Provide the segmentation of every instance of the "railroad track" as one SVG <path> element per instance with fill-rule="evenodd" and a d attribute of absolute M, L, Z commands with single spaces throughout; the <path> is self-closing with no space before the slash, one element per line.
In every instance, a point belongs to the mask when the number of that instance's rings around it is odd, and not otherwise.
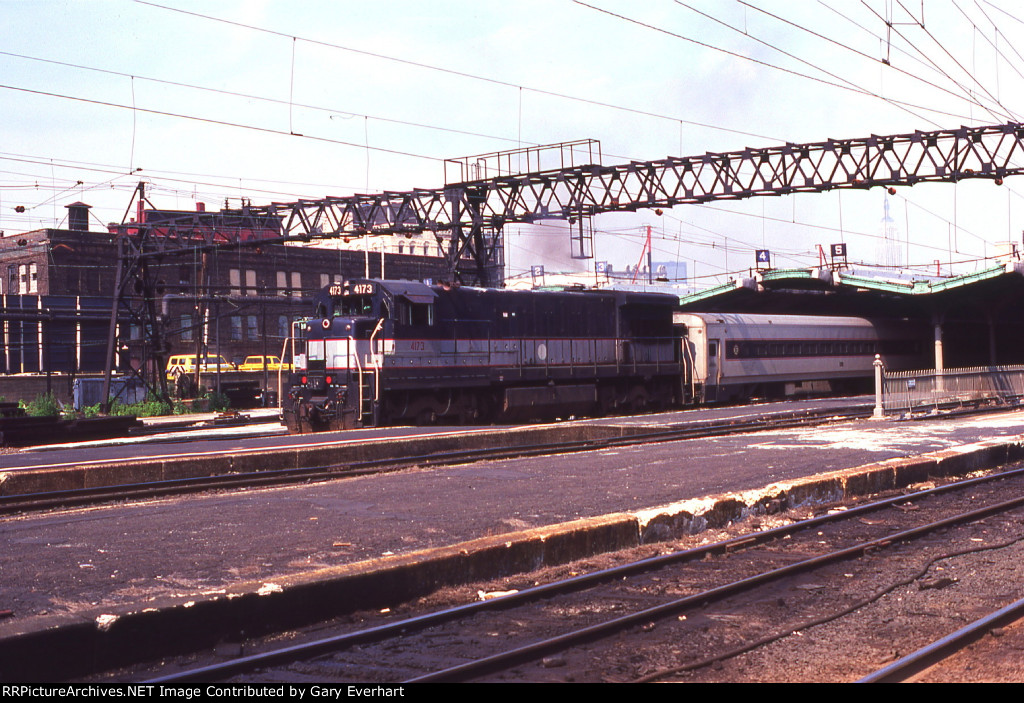
<path fill-rule="evenodd" d="M 124 484 L 48 492 L 0 496 L 0 515 L 57 508 L 72 507 L 114 501 L 140 499 L 214 490 L 228 490 L 329 480 L 399 470 L 410 467 L 444 466 L 487 459 L 491 460 L 589 451 L 640 444 L 673 441 L 812 425 L 866 417 L 871 414 L 871 409 L 863 406 L 845 409 L 806 410 L 741 420 L 720 420 L 689 423 L 685 426 L 621 436 L 542 444 L 442 452 L 379 460 L 317 466 Z"/>
<path fill-rule="evenodd" d="M 225 680 L 266 681 L 496 681 L 813 680 L 803 670 L 792 671 L 813 645 L 825 646 L 817 680 L 850 680 L 875 668 L 897 650 L 912 650 L 960 626 L 972 610 L 991 610 L 990 602 L 1007 596 L 1005 584 L 989 597 L 970 581 L 977 569 L 962 560 L 987 559 L 1006 550 L 1024 551 L 1024 468 L 1007 473 L 897 497 L 712 544 L 633 562 L 483 601 L 413 616 L 366 614 L 366 622 L 390 618 L 391 622 L 368 627 L 340 626 L 348 631 L 185 671 L 145 674 L 160 682 Z M 875 615 L 876 642 L 850 635 L 848 622 L 878 609 L 907 607 L 926 613 L 922 621 Z M 965 584 L 971 593 L 956 596 L 966 603 L 942 618 L 943 607 L 928 600 Z M 833 647 L 838 640 L 868 648 L 856 658 Z M 765 668 L 772 655 L 783 663 Z M 246 649 L 266 646 L 248 642 Z"/>
<path fill-rule="evenodd" d="M 1005 646 L 1019 650 L 1024 639 L 1024 629 L 1019 626 L 1024 617 L 1024 598 L 973 621 L 955 632 L 943 637 L 860 679 L 857 683 L 896 683 L 916 679 L 921 674 L 931 669 L 949 667 L 948 660 L 990 634 L 995 634 L 1003 638 L 1005 628 L 1012 626 L 1016 628 L 1016 642 Z M 980 659 L 985 664 L 991 664 L 997 658 L 989 651 L 975 654 L 966 666 L 958 662 L 958 669 L 969 669 L 977 666 Z M 935 681 L 948 681 L 951 677 L 931 671 L 925 679 Z M 963 672 L 958 670 L 953 681 L 964 681 Z M 987 679 L 972 677 L 969 681 L 982 681 Z M 1000 646 L 985 648 L 1000 650 Z"/>

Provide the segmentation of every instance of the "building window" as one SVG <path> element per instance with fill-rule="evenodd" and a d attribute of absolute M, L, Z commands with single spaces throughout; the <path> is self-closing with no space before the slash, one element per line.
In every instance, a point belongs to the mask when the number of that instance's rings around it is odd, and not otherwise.
<path fill-rule="evenodd" d="M 13 295 L 19 292 L 18 280 L 17 265 L 10 265 L 8 268 L 8 276 L 9 282 L 8 289 L 8 293 Z"/>
<path fill-rule="evenodd" d="M 324 273 L 320 273 L 320 287 L 322 288 L 327 287 L 330 283 L 330 274 Z"/>
<path fill-rule="evenodd" d="M 241 270 L 233 268 L 229 270 L 229 278 L 230 294 L 235 295 L 241 295 Z"/>
<path fill-rule="evenodd" d="M 295 271 L 291 273 L 291 288 L 294 295 L 301 295 L 302 289 L 302 285 L 301 272 Z"/>
<path fill-rule="evenodd" d="M 290 320 L 288 315 L 278 315 L 278 331 L 277 336 L 282 339 L 288 338 L 290 335 Z"/>
<path fill-rule="evenodd" d="M 230 332 L 230 341 L 242 341 L 242 318 L 239 316 L 234 316 L 230 318 L 231 329 Z"/>
<path fill-rule="evenodd" d="M 246 295 L 254 296 L 258 294 L 256 279 L 256 270 L 246 270 L 245 275 Z"/>
<path fill-rule="evenodd" d="M 277 294 L 281 296 L 288 296 L 287 283 L 287 275 L 285 271 L 276 271 L 276 280 Z"/>
<path fill-rule="evenodd" d="M 247 338 L 250 340 L 257 340 L 261 338 L 258 322 L 258 317 L 255 315 L 250 315 L 246 317 L 247 329 Z"/>
<path fill-rule="evenodd" d="M 192 317 L 190 314 L 183 314 L 180 319 L 181 325 L 180 340 L 183 342 L 189 342 L 193 340 Z"/>
<path fill-rule="evenodd" d="M 29 287 L 28 291 L 30 294 L 34 294 L 38 293 L 38 281 L 37 264 L 32 262 L 29 266 Z"/>
<path fill-rule="evenodd" d="M 23 295 L 28 293 L 27 266 L 24 264 L 20 264 L 18 268 L 19 275 L 18 276 L 19 281 L 18 292 Z"/>

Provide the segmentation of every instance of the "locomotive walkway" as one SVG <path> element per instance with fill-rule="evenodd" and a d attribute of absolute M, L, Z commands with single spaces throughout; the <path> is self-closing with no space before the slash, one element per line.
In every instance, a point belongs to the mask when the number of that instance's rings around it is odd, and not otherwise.
<path fill-rule="evenodd" d="M 9 663 L 37 659 L 50 663 L 53 679 L 74 676 L 75 666 L 90 658 L 115 660 L 127 650 L 155 652 L 183 630 L 219 641 L 269 621 L 300 621 L 327 601 L 347 607 L 371 607 L 445 583 L 457 582 L 574 558 L 737 518 L 745 506 L 812 503 L 895 484 L 925 481 L 929 473 L 964 471 L 1018 458 L 1024 427 L 1024 410 L 910 422 L 854 422 L 616 448 L 584 453 L 491 461 L 228 494 L 209 494 L 7 518 L 0 521 L 0 615 L 0 680 L 19 680 L 19 671 Z M 664 423 L 676 413 L 602 421 L 647 426 Z"/>

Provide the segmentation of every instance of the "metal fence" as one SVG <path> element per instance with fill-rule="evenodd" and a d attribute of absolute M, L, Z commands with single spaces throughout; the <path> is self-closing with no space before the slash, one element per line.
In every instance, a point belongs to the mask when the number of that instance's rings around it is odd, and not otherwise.
<path fill-rule="evenodd" d="M 957 369 L 884 372 L 882 402 L 885 413 L 922 411 L 953 406 L 991 402 L 1014 403 L 1024 396 L 1024 366 L 993 366 Z"/>

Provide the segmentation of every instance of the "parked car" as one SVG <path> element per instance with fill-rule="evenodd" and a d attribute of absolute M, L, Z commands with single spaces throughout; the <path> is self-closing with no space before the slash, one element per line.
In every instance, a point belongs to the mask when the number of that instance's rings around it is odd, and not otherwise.
<path fill-rule="evenodd" d="M 219 371 L 223 372 L 236 370 L 235 366 L 219 355 L 207 355 L 203 357 L 198 357 L 194 355 L 172 355 L 168 361 L 166 371 L 167 380 L 172 381 L 183 375 L 195 374 L 197 358 L 200 365 L 200 371 L 204 373 Z"/>
<path fill-rule="evenodd" d="M 246 357 L 242 364 L 239 365 L 238 370 L 243 371 L 262 371 L 264 368 L 264 359 L 266 362 L 266 370 L 276 372 L 280 370 L 287 371 L 291 371 L 291 364 L 283 364 L 280 358 L 276 356 L 251 355 Z"/>

